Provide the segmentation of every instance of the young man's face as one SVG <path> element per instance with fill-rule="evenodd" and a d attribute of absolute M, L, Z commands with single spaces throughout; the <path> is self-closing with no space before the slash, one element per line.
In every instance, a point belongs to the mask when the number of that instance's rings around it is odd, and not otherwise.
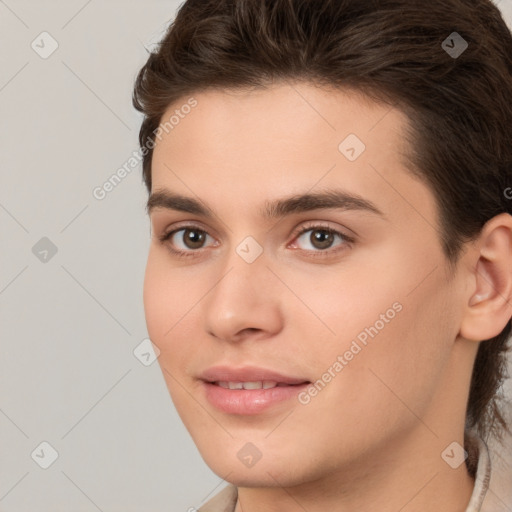
<path fill-rule="evenodd" d="M 198 104 L 158 141 L 153 154 L 152 189 L 185 196 L 213 213 L 209 216 L 156 206 L 151 212 L 152 236 L 144 289 L 145 311 L 150 338 L 161 350 L 159 361 L 175 406 L 207 464 L 220 476 L 239 485 L 291 486 L 342 473 L 353 476 L 377 464 L 392 465 L 410 455 L 412 446 L 419 457 L 439 460 L 443 449 L 462 434 L 469 379 L 476 345 L 457 338 L 464 288 L 457 276 L 451 276 L 440 245 L 435 201 L 430 189 L 410 176 L 400 155 L 406 118 L 398 111 L 340 91 L 323 91 L 305 83 L 244 92 L 208 91 L 193 95 Z M 327 208 L 308 209 L 313 200 L 291 202 L 264 215 L 269 204 L 304 195 L 327 194 L 346 194 L 345 201 Z M 228 383 L 252 382 L 246 386 L 264 389 L 225 389 Z M 174 104 L 162 118 L 164 123 L 182 104 Z M 176 229 L 176 233 L 163 243 L 158 238 Z M 169 249 L 185 251 L 188 256 L 176 256 Z M 405 461 L 414 469 L 418 460 Z"/>

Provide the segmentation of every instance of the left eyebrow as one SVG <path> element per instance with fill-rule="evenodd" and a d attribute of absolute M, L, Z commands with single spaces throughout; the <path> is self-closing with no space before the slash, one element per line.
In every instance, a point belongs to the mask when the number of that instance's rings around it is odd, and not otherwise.
<path fill-rule="evenodd" d="M 372 202 L 358 195 L 337 189 L 330 189 L 319 192 L 299 194 L 266 202 L 260 211 L 260 215 L 266 219 L 276 219 L 291 215 L 314 210 L 336 209 L 365 211 L 385 218 L 384 213 Z M 194 198 L 177 194 L 165 189 L 159 189 L 150 195 L 147 202 L 146 209 L 149 215 L 156 208 L 169 209 L 202 216 L 209 219 L 215 218 L 215 214 L 211 208 Z"/>

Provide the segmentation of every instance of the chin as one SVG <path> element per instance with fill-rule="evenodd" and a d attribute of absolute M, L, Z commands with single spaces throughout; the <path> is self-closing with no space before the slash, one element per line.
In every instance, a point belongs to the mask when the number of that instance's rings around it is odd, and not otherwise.
<path fill-rule="evenodd" d="M 294 472 L 292 468 L 301 468 L 302 464 L 298 461 L 293 461 L 291 457 L 286 457 L 282 455 L 275 457 L 266 456 L 262 454 L 261 458 L 251 466 L 246 464 L 237 457 L 236 453 L 231 450 L 223 451 L 219 449 L 214 453 L 201 454 L 202 458 L 208 466 L 215 474 L 236 486 L 243 487 L 277 487 L 286 486 L 292 487 L 300 484 L 307 480 L 306 475 Z"/>

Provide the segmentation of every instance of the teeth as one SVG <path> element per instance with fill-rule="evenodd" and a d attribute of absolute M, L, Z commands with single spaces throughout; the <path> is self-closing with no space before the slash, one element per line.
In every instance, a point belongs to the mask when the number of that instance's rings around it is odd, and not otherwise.
<path fill-rule="evenodd" d="M 262 387 L 262 382 L 260 381 L 258 382 L 244 382 L 243 384 L 243 388 L 248 390 L 255 389 L 261 389 Z"/>
<path fill-rule="evenodd" d="M 248 390 L 261 389 L 268 389 L 276 387 L 278 384 L 273 381 L 265 381 L 243 382 L 232 382 L 220 381 L 216 383 L 221 387 L 227 389 L 235 390 L 244 389 Z"/>

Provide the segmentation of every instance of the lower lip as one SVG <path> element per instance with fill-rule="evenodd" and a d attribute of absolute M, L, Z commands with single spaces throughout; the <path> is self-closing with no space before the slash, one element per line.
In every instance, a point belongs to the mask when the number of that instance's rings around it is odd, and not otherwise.
<path fill-rule="evenodd" d="M 271 406 L 296 397 L 302 391 L 310 384 L 308 383 L 286 386 L 277 386 L 273 388 L 266 389 L 244 390 L 230 390 L 209 382 L 203 382 L 207 400 L 215 407 L 225 413 L 244 415 L 254 415 L 262 412 Z"/>

